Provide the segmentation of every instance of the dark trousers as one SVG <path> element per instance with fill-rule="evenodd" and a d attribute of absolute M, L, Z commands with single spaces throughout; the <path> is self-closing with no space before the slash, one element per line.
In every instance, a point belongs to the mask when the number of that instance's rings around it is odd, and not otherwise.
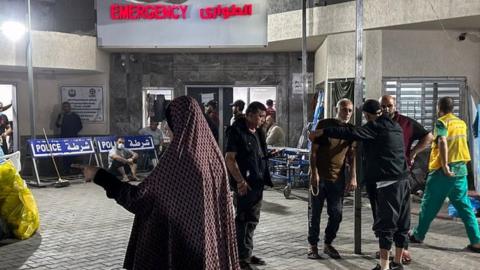
<path fill-rule="evenodd" d="M 308 241 L 310 245 L 317 245 L 319 238 L 321 214 L 325 200 L 327 201 L 327 205 L 328 221 L 325 230 L 324 244 L 331 244 L 336 237 L 342 218 L 343 202 L 344 198 L 345 180 L 342 178 L 334 182 L 329 180 L 321 179 L 319 185 L 319 191 L 317 196 L 310 194 L 308 209 Z"/>
<path fill-rule="evenodd" d="M 367 183 L 366 185 L 366 189 L 371 207 L 372 212 L 372 216 L 375 223 L 376 211 L 376 200 L 377 196 L 376 183 Z"/>
<path fill-rule="evenodd" d="M 75 161 L 75 157 L 71 156 L 63 156 L 62 159 L 63 174 L 66 175 L 71 174 L 72 170 L 71 166 Z"/>
<path fill-rule="evenodd" d="M 239 259 L 244 261 L 252 256 L 253 246 L 253 240 L 254 232 L 259 221 L 263 195 L 263 187 L 261 188 L 253 188 L 247 192 L 247 194 L 243 196 L 239 196 L 238 193 L 235 193 L 235 201 L 236 214 L 235 218 L 237 238 L 237 242 L 239 253 Z"/>
<path fill-rule="evenodd" d="M 153 162 L 154 159 L 160 158 L 160 147 L 159 145 L 155 145 L 153 150 L 144 151 L 143 158 L 144 158 L 143 167 L 146 168 L 151 165 L 153 166 L 154 163 Z"/>
<path fill-rule="evenodd" d="M 410 228 L 410 189 L 408 179 L 398 181 L 385 187 L 378 188 L 376 196 L 376 214 L 373 229 L 379 238 L 379 243 L 380 249 L 385 249 L 390 250 L 394 241 L 395 247 L 402 248 L 406 248 L 408 243 L 408 232 Z"/>

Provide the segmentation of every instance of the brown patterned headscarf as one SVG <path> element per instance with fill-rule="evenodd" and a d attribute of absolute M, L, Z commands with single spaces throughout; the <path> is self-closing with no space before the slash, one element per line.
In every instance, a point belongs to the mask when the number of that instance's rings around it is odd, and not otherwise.
<path fill-rule="evenodd" d="M 197 102 L 191 97 L 183 96 L 175 99 L 169 104 L 170 127 L 173 132 L 173 138 L 169 147 L 160 159 L 159 164 L 141 185 L 140 189 L 148 193 L 149 200 L 154 200 L 152 209 L 144 209 L 145 217 L 136 216 L 124 267 L 143 269 L 185 269 L 239 269 L 232 200 L 228 184 L 226 167 L 222 155 Z"/>

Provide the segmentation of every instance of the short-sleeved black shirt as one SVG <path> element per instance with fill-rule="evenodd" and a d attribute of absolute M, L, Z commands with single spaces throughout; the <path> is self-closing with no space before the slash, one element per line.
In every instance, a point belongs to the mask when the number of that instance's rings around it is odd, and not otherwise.
<path fill-rule="evenodd" d="M 245 118 L 240 118 L 231 126 L 226 130 L 226 152 L 236 152 L 236 161 L 239 167 L 241 173 L 251 188 L 263 188 L 264 185 L 272 186 L 271 180 L 267 164 L 267 150 L 265 136 L 264 132 L 260 129 L 257 129 L 255 133 L 251 133 L 248 129 Z M 232 176 L 230 178 L 232 187 L 236 187 L 235 181 Z"/>

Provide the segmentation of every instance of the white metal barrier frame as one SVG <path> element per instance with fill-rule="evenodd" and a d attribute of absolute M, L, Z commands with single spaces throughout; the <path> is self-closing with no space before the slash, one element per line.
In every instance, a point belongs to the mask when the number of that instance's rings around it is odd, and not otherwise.
<path fill-rule="evenodd" d="M 73 138 L 54 138 L 46 140 L 44 139 L 40 139 L 28 140 L 31 149 L 32 161 L 36 178 L 36 182 L 29 182 L 29 184 L 36 186 L 47 186 L 54 183 L 42 183 L 38 169 L 37 160 L 41 158 L 50 158 L 60 156 L 71 156 L 90 155 L 89 164 L 92 159 L 92 155 L 94 155 L 97 166 L 99 166 L 99 162 L 97 156 L 96 156 L 92 138 L 88 137 L 77 137 Z"/>

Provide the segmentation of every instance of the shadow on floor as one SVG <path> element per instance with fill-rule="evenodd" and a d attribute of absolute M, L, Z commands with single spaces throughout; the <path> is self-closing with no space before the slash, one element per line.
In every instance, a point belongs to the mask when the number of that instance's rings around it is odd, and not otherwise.
<path fill-rule="evenodd" d="M 291 214 L 291 212 L 287 210 L 289 208 L 285 206 L 280 204 L 269 202 L 264 199 L 262 203 L 262 209 L 260 210 L 267 212 L 276 214 L 283 215 Z"/>
<path fill-rule="evenodd" d="M 40 246 L 42 239 L 41 235 L 37 232 L 34 236 L 26 240 L 9 239 L 5 239 L 0 242 L 0 260 L 0 270 L 7 263 L 2 261 L 3 259 L 7 259 L 8 263 L 8 269 L 17 269 L 21 267 Z M 12 258 L 12 257 L 16 258 L 13 260 L 9 260 L 8 259 Z"/>

